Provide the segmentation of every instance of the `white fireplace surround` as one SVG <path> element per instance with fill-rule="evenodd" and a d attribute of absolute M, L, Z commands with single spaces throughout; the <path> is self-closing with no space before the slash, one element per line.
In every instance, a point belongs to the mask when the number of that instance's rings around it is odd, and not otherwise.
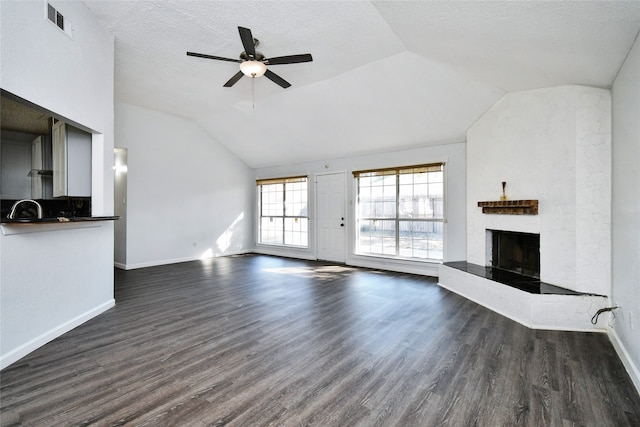
<path fill-rule="evenodd" d="M 611 286 L 611 215 L 610 211 L 611 167 L 611 98 L 609 90 L 580 86 L 563 86 L 506 94 L 467 131 L 467 262 L 485 266 L 488 258 L 486 238 L 487 230 L 502 230 L 540 234 L 540 279 L 545 282 L 582 293 L 609 296 Z M 599 325 L 591 325 L 590 320 L 596 310 L 608 304 L 608 298 L 597 297 L 555 296 L 543 310 L 532 313 L 533 308 L 544 296 L 499 298 L 493 290 L 494 284 L 476 283 L 478 278 L 466 278 L 475 283 L 465 283 L 465 273 L 448 271 L 443 265 L 440 280 L 441 285 L 532 327 L 572 330 L 604 330 L 606 320 L 601 320 Z M 506 215 L 484 214 L 477 205 L 477 201 L 500 200 L 502 181 L 506 182 L 506 194 L 509 199 L 539 199 L 539 215 Z M 544 323 L 545 318 L 553 317 L 553 322 Z"/>

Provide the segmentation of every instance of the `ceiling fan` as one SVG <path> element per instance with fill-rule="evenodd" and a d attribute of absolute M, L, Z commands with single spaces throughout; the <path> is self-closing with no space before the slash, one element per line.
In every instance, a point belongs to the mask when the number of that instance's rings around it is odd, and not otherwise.
<path fill-rule="evenodd" d="M 255 78 L 263 75 L 283 88 L 289 88 L 291 84 L 279 76 L 268 69 L 267 66 L 276 65 L 309 62 L 313 60 L 311 54 L 301 54 L 267 58 L 261 53 L 255 50 L 259 43 L 259 40 L 253 38 L 250 28 L 238 27 L 241 40 L 245 51 L 240 54 L 240 59 L 235 59 L 216 56 L 192 52 L 187 52 L 187 55 L 197 57 L 232 62 L 240 63 L 240 71 L 228 80 L 223 86 L 226 87 L 231 87 L 244 76 Z"/>

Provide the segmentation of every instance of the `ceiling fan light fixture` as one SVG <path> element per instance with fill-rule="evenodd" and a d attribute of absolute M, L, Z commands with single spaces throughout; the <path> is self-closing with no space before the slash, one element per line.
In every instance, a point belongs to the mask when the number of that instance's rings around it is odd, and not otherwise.
<path fill-rule="evenodd" d="M 265 74 L 267 69 L 266 65 L 262 62 L 253 60 L 248 60 L 250 61 L 245 61 L 240 64 L 240 69 L 244 75 L 252 78 L 259 77 Z"/>
<path fill-rule="evenodd" d="M 238 27 L 240 38 L 245 51 L 241 52 L 239 59 L 235 59 L 193 52 L 187 52 L 187 55 L 209 59 L 239 63 L 240 71 L 236 72 L 222 87 L 231 87 L 236 83 L 244 76 L 252 78 L 263 76 L 263 75 L 274 83 L 285 89 L 291 86 L 291 84 L 272 71 L 267 69 L 267 65 L 272 65 L 293 64 L 313 61 L 312 55 L 308 53 L 267 58 L 261 53 L 256 51 L 255 48 L 258 44 L 257 39 L 253 38 L 250 28 Z"/>

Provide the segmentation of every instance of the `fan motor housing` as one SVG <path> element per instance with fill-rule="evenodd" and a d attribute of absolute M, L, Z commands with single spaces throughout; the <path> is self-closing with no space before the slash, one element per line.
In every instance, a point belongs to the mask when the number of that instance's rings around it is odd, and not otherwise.
<path fill-rule="evenodd" d="M 259 61 L 263 61 L 265 58 L 265 56 L 261 53 L 257 51 L 255 52 L 256 54 L 255 58 L 251 58 L 244 50 L 240 55 L 239 57 L 244 61 L 252 60 Z"/>

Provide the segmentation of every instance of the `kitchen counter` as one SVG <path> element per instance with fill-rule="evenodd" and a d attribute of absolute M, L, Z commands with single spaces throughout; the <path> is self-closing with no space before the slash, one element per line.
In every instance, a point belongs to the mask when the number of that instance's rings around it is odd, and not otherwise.
<path fill-rule="evenodd" d="M 34 218 L 19 218 L 13 219 L 5 218 L 1 218 L 0 221 L 3 224 L 28 225 L 29 224 L 41 224 L 78 222 L 97 221 L 101 221 L 118 220 L 119 216 L 93 216 L 91 217 L 63 217 L 41 218 L 42 219 Z"/>
<path fill-rule="evenodd" d="M 97 228 L 102 227 L 106 221 L 111 221 L 118 220 L 119 216 L 96 216 L 92 217 L 52 217 L 39 219 L 35 218 L 19 218 L 15 219 L 3 218 L 0 219 L 0 226 L 2 235 L 6 236 L 55 231 L 67 231 L 75 229 Z"/>

